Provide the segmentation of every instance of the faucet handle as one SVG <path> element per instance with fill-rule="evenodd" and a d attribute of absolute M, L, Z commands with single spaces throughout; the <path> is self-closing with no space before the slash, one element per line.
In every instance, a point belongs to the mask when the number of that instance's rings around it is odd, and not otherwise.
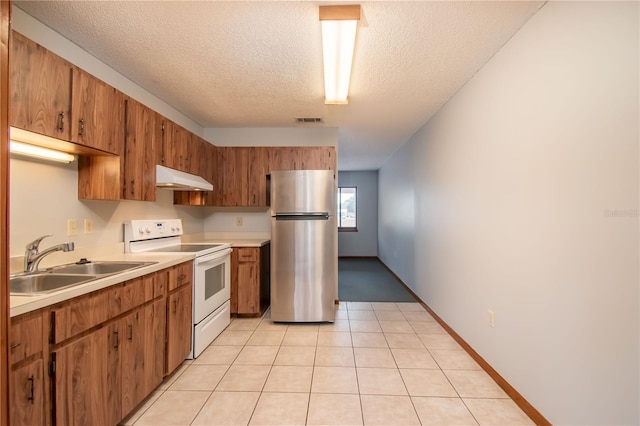
<path fill-rule="evenodd" d="M 33 251 L 33 250 L 37 251 L 40 243 L 43 239 L 48 237 L 52 237 L 54 235 L 49 234 L 40 237 L 33 241 L 28 244 L 27 243 L 26 250 Z"/>

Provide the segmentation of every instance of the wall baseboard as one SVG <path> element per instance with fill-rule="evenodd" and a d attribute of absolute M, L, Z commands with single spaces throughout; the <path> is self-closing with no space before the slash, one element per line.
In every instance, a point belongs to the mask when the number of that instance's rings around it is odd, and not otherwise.
<path fill-rule="evenodd" d="M 435 319 L 447 332 L 480 366 L 530 418 L 536 425 L 540 425 L 551 426 L 550 422 L 513 387 L 459 335 L 443 320 L 410 288 L 384 263 L 381 259 L 377 258 L 381 263 L 401 284 Z"/>

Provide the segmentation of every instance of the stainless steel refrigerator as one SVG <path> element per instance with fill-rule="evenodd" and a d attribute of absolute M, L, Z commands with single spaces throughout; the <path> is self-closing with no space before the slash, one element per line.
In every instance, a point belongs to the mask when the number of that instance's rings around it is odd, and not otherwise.
<path fill-rule="evenodd" d="M 272 321 L 291 322 L 333 322 L 335 317 L 334 305 L 337 294 L 337 228 L 335 215 L 337 202 L 336 183 L 333 170 L 300 170 L 298 171 L 273 171 L 270 176 L 271 236 L 271 315 Z"/>

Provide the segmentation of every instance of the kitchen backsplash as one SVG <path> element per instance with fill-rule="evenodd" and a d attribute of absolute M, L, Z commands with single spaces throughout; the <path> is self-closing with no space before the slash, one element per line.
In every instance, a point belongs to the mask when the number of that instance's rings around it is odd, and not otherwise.
<path fill-rule="evenodd" d="M 172 191 L 157 189 L 157 202 L 125 201 L 97 201 L 77 200 L 77 162 L 66 165 L 29 161 L 12 158 L 10 164 L 10 257 L 23 256 L 26 244 L 43 235 L 54 235 L 41 243 L 42 248 L 68 241 L 74 241 L 77 251 L 84 247 L 110 246 L 123 242 L 123 233 L 122 228 L 124 221 L 132 219 L 182 218 L 185 234 L 204 232 L 203 221 L 205 211 L 200 207 L 173 206 L 173 196 Z M 77 220 L 77 236 L 67 236 L 67 223 L 68 219 Z M 92 233 L 84 234 L 84 219 L 89 219 L 92 223 Z"/>

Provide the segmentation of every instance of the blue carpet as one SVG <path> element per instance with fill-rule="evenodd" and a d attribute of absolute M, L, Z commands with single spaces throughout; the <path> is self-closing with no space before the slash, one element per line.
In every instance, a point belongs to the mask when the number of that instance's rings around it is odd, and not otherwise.
<path fill-rule="evenodd" d="M 416 302 L 416 300 L 407 292 L 402 284 L 397 280 L 395 276 L 388 271 L 379 259 L 375 258 L 339 258 L 338 263 L 338 275 L 339 297 L 340 301 L 385 302 Z"/>

